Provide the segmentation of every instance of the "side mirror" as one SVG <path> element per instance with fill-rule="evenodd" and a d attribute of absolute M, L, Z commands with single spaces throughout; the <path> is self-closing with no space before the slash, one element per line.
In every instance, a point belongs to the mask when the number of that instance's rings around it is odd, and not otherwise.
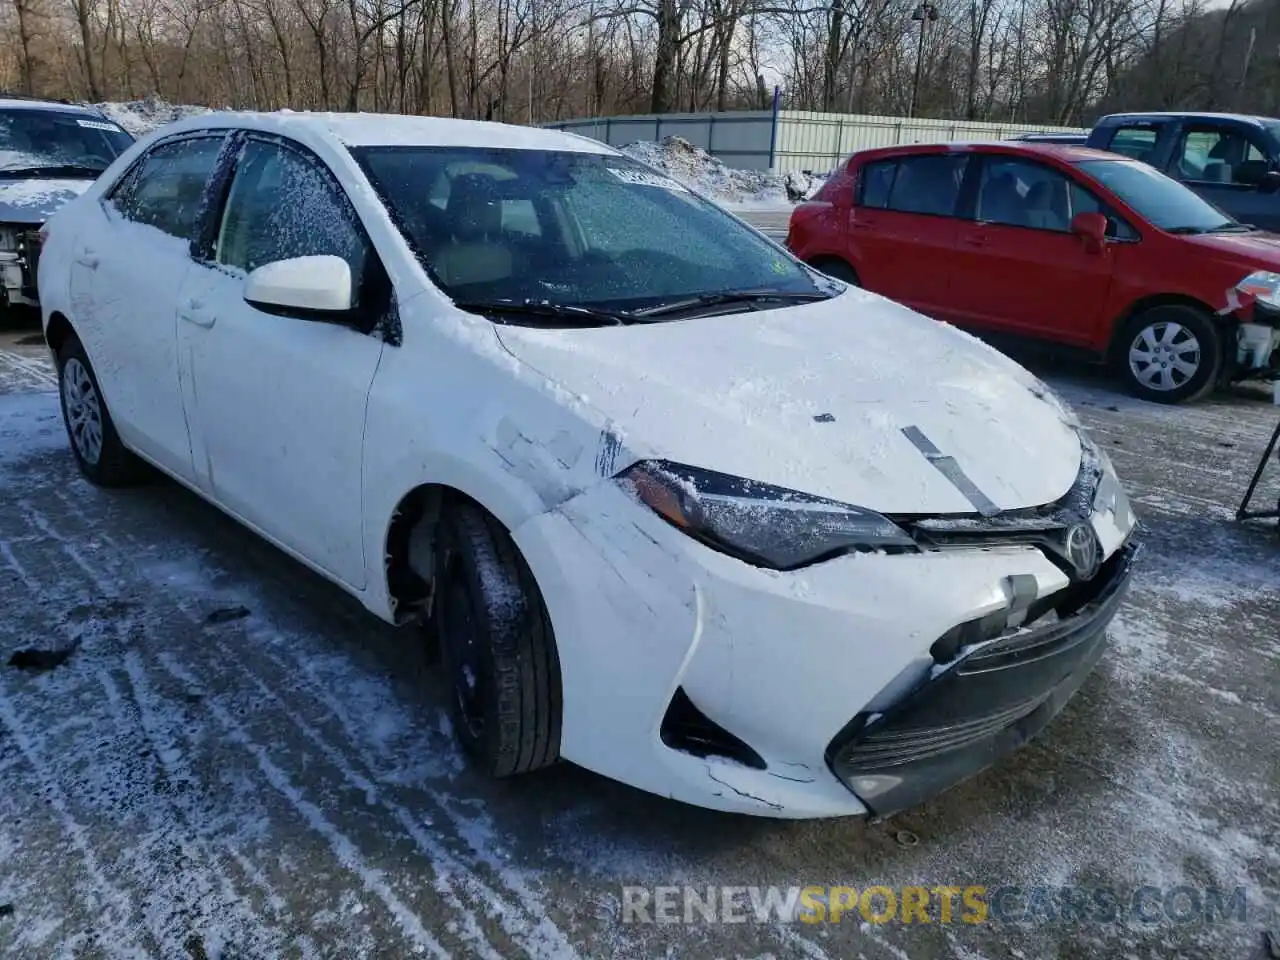
<path fill-rule="evenodd" d="M 1071 222 L 1070 228 L 1071 232 L 1082 239 L 1087 249 L 1091 252 L 1098 252 L 1102 250 L 1106 239 L 1107 219 L 1102 213 L 1094 212 L 1083 212 L 1075 215 Z"/>
<path fill-rule="evenodd" d="M 1274 170 L 1270 170 L 1264 174 L 1259 185 L 1261 191 L 1269 193 L 1280 190 L 1280 171 Z"/>
<path fill-rule="evenodd" d="M 267 263 L 251 272 L 245 279 L 243 296 L 246 302 L 267 312 L 285 312 L 315 315 L 316 319 L 343 319 L 352 310 L 352 276 L 348 263 L 339 257 L 328 254 L 293 258 Z"/>

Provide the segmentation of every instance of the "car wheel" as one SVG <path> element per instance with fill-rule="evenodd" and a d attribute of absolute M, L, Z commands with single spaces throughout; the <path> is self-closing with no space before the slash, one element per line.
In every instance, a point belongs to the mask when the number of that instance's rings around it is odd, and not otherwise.
<path fill-rule="evenodd" d="M 454 504 L 445 510 L 437 541 L 436 581 L 433 603 L 437 642 L 450 690 L 450 707 L 456 737 L 471 760 L 489 776 L 504 777 L 545 767 L 559 758 L 561 691 L 559 663 L 549 619 L 539 591 L 512 540 L 494 519 L 470 504 Z"/>
<path fill-rule="evenodd" d="M 812 262 L 810 266 L 829 276 L 856 287 L 862 287 L 855 269 L 845 261 L 833 258 L 822 258 Z"/>
<path fill-rule="evenodd" d="M 1117 346 L 1116 361 L 1132 392 L 1145 399 L 1166 403 L 1176 403 L 1201 399 L 1214 389 L 1222 366 L 1222 337 L 1212 318 L 1202 311 L 1190 306 L 1169 305 L 1152 308 L 1134 317 L 1125 325 Z"/>
<path fill-rule="evenodd" d="M 91 364 L 80 342 L 72 335 L 62 347 L 58 356 L 59 382 L 62 411 L 73 455 L 81 472 L 94 484 L 106 487 L 123 486 L 138 480 L 142 472 L 141 460 L 124 447 L 116 431 Z"/>

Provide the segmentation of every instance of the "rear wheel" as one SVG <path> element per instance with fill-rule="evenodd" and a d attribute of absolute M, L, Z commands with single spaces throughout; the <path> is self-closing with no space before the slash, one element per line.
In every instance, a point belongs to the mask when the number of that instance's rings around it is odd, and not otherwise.
<path fill-rule="evenodd" d="M 820 258 L 810 262 L 810 266 L 829 276 L 856 287 L 862 287 L 855 269 L 845 261 L 837 258 Z"/>
<path fill-rule="evenodd" d="M 1188 305 L 1164 305 L 1144 311 L 1127 322 L 1116 345 L 1115 359 L 1120 372 L 1132 392 L 1145 399 L 1171 404 L 1201 399 L 1214 389 L 1222 366 L 1222 336 L 1212 318 L 1204 311 Z"/>
<path fill-rule="evenodd" d="M 73 335 L 67 338 L 58 354 L 60 396 L 64 421 L 77 465 L 86 478 L 97 485 L 107 487 L 124 486 L 138 481 L 144 473 L 142 462 L 121 443 L 91 364 L 79 340 Z"/>
<path fill-rule="evenodd" d="M 450 506 L 441 520 L 437 548 L 434 622 L 442 661 L 450 687 L 451 713 L 457 739 L 471 760 L 489 776 L 502 777 L 530 771 L 552 764 L 560 755 L 561 689 L 559 664 L 550 623 L 541 596 L 512 539 L 493 518 L 474 505 L 459 503 Z"/>

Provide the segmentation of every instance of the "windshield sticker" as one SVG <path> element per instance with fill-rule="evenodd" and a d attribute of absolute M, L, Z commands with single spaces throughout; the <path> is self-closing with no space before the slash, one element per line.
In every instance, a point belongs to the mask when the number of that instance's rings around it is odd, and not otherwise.
<path fill-rule="evenodd" d="M 81 119 L 77 118 L 76 122 L 80 126 L 86 128 L 116 133 L 122 132 L 121 128 L 115 124 L 109 122 Z"/>
<path fill-rule="evenodd" d="M 657 187 L 670 190 L 687 192 L 687 188 L 678 182 L 668 178 L 642 170 L 622 169 L 608 167 L 609 172 L 621 181 L 636 185 Z"/>

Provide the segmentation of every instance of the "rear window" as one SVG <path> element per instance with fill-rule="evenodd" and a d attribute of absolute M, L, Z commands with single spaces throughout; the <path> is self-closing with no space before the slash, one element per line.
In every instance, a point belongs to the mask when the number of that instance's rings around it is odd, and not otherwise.
<path fill-rule="evenodd" d="M 860 176 L 860 202 L 862 206 L 910 213 L 940 216 L 954 216 L 967 157 L 961 154 L 928 154 L 910 156 L 864 164 Z"/>

